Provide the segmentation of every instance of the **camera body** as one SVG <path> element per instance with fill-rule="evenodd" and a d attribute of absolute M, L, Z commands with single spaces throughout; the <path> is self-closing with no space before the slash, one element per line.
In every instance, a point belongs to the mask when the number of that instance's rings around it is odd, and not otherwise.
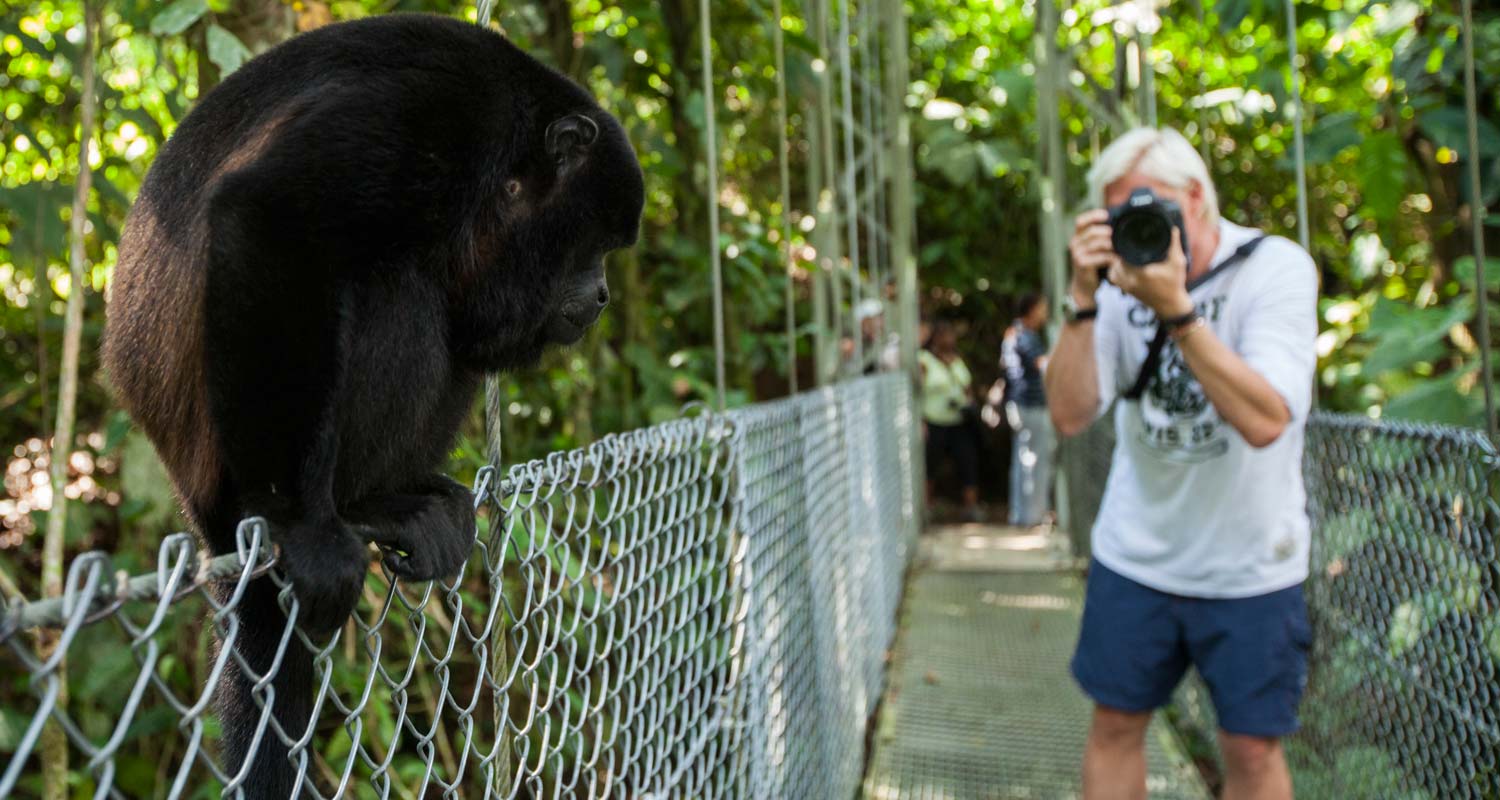
<path fill-rule="evenodd" d="M 1183 252 L 1188 253 L 1188 238 L 1181 207 L 1175 202 L 1158 197 L 1150 188 L 1142 187 L 1133 191 L 1125 202 L 1108 209 L 1108 223 L 1112 229 L 1112 243 L 1116 253 L 1127 266 L 1139 267 L 1165 260 L 1171 246 L 1171 233 L 1174 228 L 1179 231 Z"/>

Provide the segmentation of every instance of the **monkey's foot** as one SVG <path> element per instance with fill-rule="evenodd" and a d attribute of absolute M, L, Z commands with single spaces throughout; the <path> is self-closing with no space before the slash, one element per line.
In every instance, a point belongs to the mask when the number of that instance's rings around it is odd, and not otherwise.
<path fill-rule="evenodd" d="M 277 566 L 289 579 L 298 602 L 297 624 L 313 637 L 325 637 L 346 623 L 360 596 L 369 567 L 369 552 L 364 542 L 336 520 L 320 523 L 297 523 L 275 527 L 281 551 Z"/>
<path fill-rule="evenodd" d="M 378 545 L 384 552 L 383 564 L 395 575 L 407 581 L 424 581 L 446 578 L 459 574 L 472 549 L 477 533 L 472 496 L 467 488 L 446 478 L 434 476 L 420 493 L 386 495 L 361 501 L 345 513 L 345 517 L 365 539 Z"/>

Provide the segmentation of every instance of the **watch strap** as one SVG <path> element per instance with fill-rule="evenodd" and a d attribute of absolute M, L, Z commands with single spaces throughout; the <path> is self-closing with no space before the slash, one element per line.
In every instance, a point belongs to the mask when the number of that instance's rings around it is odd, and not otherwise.
<path fill-rule="evenodd" d="M 1098 308 L 1096 307 L 1084 309 L 1073 309 L 1068 312 L 1067 319 L 1067 323 L 1077 323 L 1095 319 L 1098 315 Z"/>

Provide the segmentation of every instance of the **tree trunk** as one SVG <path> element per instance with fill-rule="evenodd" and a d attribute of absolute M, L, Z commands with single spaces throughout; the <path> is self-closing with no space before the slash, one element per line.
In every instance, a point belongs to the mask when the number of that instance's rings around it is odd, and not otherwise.
<path fill-rule="evenodd" d="M 45 328 L 49 298 L 51 294 L 48 272 L 48 261 L 45 250 L 46 245 L 43 235 L 45 227 L 41 222 L 42 216 L 46 212 L 44 195 L 39 192 L 36 206 L 35 265 L 35 275 L 31 303 L 34 309 L 37 339 L 37 370 L 41 399 L 42 441 L 48 441 L 51 437 L 51 407 L 49 395 L 50 379 L 49 371 L 50 359 Z"/>
<path fill-rule="evenodd" d="M 581 73 L 581 54 L 573 29 L 572 9 L 570 0 L 546 0 L 542 4 L 542 10 L 546 25 L 546 45 L 553 58 L 556 68 L 577 81 Z"/>
<path fill-rule="evenodd" d="M 78 176 L 75 184 L 70 225 L 70 282 L 66 308 L 62 360 L 59 378 L 59 397 L 49 467 L 49 476 L 52 495 L 43 548 L 42 584 L 44 597 L 60 597 L 64 587 L 63 569 L 68 502 L 65 492 L 75 427 L 78 370 L 87 270 L 85 243 L 88 203 L 92 177 L 89 156 L 92 146 L 96 100 L 94 51 L 99 9 L 92 3 L 84 3 L 85 31 L 81 70 L 83 84 L 79 126 Z M 46 800 L 62 800 L 68 796 L 69 746 L 65 734 L 55 722 L 49 722 L 42 736 L 43 793 Z M 58 710 L 67 711 L 66 659 L 59 660 L 55 675 L 61 687 L 57 700 Z M 48 630 L 40 636 L 40 656 L 49 659 L 58 643 L 58 631 Z"/>
<path fill-rule="evenodd" d="M 627 429 L 638 427 L 642 421 L 638 406 L 639 398 L 639 388 L 636 383 L 636 372 L 627 355 L 635 351 L 634 345 L 644 345 L 646 341 L 646 306 L 639 257 L 635 249 L 619 252 L 615 259 L 620 279 L 618 292 L 611 292 L 616 299 L 616 313 L 620 320 L 621 344 L 618 350 L 624 356 L 621 364 L 627 368 L 619 369 L 621 384 L 622 425 Z"/>

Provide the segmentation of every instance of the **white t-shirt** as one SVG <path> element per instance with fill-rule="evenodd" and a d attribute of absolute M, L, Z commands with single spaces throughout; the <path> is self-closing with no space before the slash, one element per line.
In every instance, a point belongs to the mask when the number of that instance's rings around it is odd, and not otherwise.
<path fill-rule="evenodd" d="M 1305 580 L 1308 570 L 1310 531 L 1302 473 L 1304 426 L 1310 410 L 1316 357 L 1318 274 L 1309 256 L 1298 245 L 1278 236 L 1263 240 L 1250 257 L 1189 290 L 1214 333 L 1278 391 L 1292 413 L 1292 421 L 1277 440 L 1263 449 L 1252 448 L 1233 427 L 1221 419 L 1170 339 L 1162 352 L 1158 374 L 1139 401 L 1120 399 L 1115 408 L 1116 444 L 1109 478 L 1093 532 L 1093 554 L 1104 566 L 1138 582 L 1168 593 L 1200 597 L 1247 597 L 1283 589 Z M 1133 385 L 1157 327 L 1154 313 L 1137 300 L 1106 284 L 1099 290 L 1095 340 L 1102 411 Z M 1212 262 L 1216 266 L 1260 231 L 1220 221 L 1220 241 Z"/>

